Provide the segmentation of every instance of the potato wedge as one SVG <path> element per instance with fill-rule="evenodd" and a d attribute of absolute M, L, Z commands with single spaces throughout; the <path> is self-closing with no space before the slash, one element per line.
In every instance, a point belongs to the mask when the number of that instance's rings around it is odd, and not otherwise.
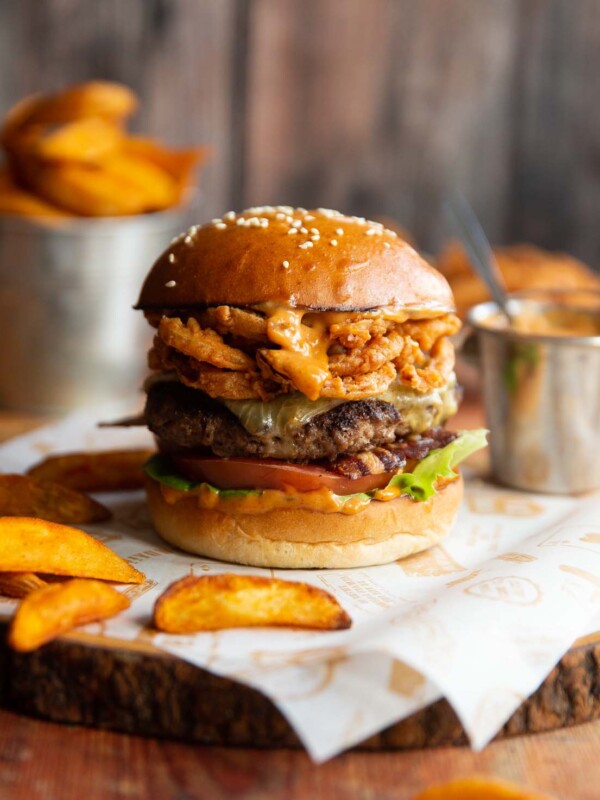
<path fill-rule="evenodd" d="M 349 628 L 352 620 L 333 596 L 325 591 L 308 584 L 272 578 L 231 574 L 199 576 L 188 576 L 171 584 L 155 603 L 153 621 L 155 628 L 168 633 L 189 633 L 241 627 L 278 626 L 330 630 Z"/>
<path fill-rule="evenodd" d="M 121 177 L 99 166 L 74 162 L 52 163 L 24 163 L 25 159 L 21 159 L 19 174 L 29 187 L 48 202 L 79 216 L 121 216 L 138 214 L 150 210 L 147 194 Z"/>
<path fill-rule="evenodd" d="M 39 480 L 51 481 L 74 490 L 89 492 L 118 491 L 142 488 L 144 484 L 143 464 L 155 453 L 151 450 L 112 450 L 114 451 L 72 453 L 48 457 L 28 470 L 28 475 Z"/>
<path fill-rule="evenodd" d="M 70 524 L 80 524 L 104 521 L 110 518 L 111 513 L 106 507 L 84 494 L 49 481 L 41 481 L 29 476 L 13 474 L 0 474 L 0 516 L 25 517 L 36 517 L 51 521 Z"/>
<path fill-rule="evenodd" d="M 123 583 L 139 584 L 145 580 L 145 576 L 106 546 L 83 531 L 72 527 L 29 517 L 0 517 L 0 572 L 26 572 L 92 578 Z"/>
<path fill-rule="evenodd" d="M 2 186 L 0 189 L 0 213 L 32 217 L 57 218 L 68 218 L 70 215 L 66 212 L 26 191 L 14 186 L 10 187 Z"/>
<path fill-rule="evenodd" d="M 144 137 L 130 137 L 123 141 L 122 150 L 125 154 L 150 162 L 163 170 L 173 177 L 182 186 L 187 185 L 190 181 L 193 170 L 206 159 L 208 150 L 204 147 L 195 147 L 179 149 L 167 148 L 159 142 L 153 139 Z"/>
<path fill-rule="evenodd" d="M 92 117 L 118 121 L 123 120 L 131 115 L 137 107 L 137 98 L 131 89 L 121 84 L 102 81 L 93 81 L 85 83 L 78 84 L 56 93 L 47 95 L 37 94 L 24 98 L 9 110 L 5 122 L 1 142 L 6 145 L 6 139 L 15 138 L 18 130 L 31 125 L 52 125 L 61 124 L 88 117 Z"/>
<path fill-rule="evenodd" d="M 30 197 L 29 191 L 40 200 L 38 206 L 22 197 L 6 196 L 0 203 L 0 212 L 38 216 L 51 216 L 50 208 L 57 207 L 57 214 L 67 212 L 71 215 L 95 217 L 129 216 L 158 211 L 179 205 L 188 199 L 193 170 L 207 155 L 207 147 L 169 149 L 153 139 L 127 136 L 125 121 L 137 107 L 137 98 L 129 88 L 120 84 L 92 80 L 53 94 L 37 94 L 23 99 L 9 111 L 0 130 L 0 143 L 17 185 Z"/>
<path fill-rule="evenodd" d="M 97 163 L 110 154 L 116 152 L 124 137 L 123 131 L 111 121 L 92 117 L 77 120 L 49 131 L 39 138 L 34 149 L 34 153 L 38 158 L 56 161 L 71 161 L 87 163 Z"/>
<path fill-rule="evenodd" d="M 0 595 L 16 598 L 21 598 L 32 592 L 47 585 L 47 582 L 34 573 L 26 572 L 0 572 Z"/>
<path fill-rule="evenodd" d="M 5 168 L 0 168 L 0 213 L 4 213 L 38 217 L 49 217 L 68 218 L 70 215 L 58 208 L 49 204 L 18 186 L 15 182 L 11 173 Z"/>
<path fill-rule="evenodd" d="M 143 198 L 143 211 L 152 211 L 164 209 L 175 205 L 178 200 L 178 190 L 176 182 L 165 170 L 146 160 L 124 154 L 116 153 L 106 158 L 102 164 L 102 169 L 109 175 L 120 181 L 124 191 L 133 191 Z"/>
<path fill-rule="evenodd" d="M 553 800 L 549 795 L 539 793 L 500 779 L 483 776 L 473 776 L 454 780 L 442 785 L 431 787 L 417 795 L 413 800 Z"/>
<path fill-rule="evenodd" d="M 128 598 L 109 585 L 100 581 L 80 579 L 73 579 L 59 584 L 51 584 L 36 590 L 22 600 L 10 624 L 8 636 L 8 645 L 18 652 L 29 652 L 35 649 L 77 626 L 111 617 L 130 606 Z"/>

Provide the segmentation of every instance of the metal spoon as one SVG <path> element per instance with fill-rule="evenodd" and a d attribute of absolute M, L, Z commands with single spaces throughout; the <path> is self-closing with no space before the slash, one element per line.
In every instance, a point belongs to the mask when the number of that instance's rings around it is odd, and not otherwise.
<path fill-rule="evenodd" d="M 484 282 L 489 290 L 492 297 L 508 320 L 511 325 L 513 320 L 510 309 L 506 286 L 491 247 L 483 229 L 471 206 L 463 195 L 457 191 L 447 196 L 444 202 L 444 206 L 457 235 L 463 244 L 466 250 L 474 269 Z"/>

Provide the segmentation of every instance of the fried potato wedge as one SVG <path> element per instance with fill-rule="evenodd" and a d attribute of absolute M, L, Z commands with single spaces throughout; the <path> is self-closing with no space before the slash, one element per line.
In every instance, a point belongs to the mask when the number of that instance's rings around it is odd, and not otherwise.
<path fill-rule="evenodd" d="M 329 630 L 345 629 L 351 626 L 351 619 L 333 596 L 325 591 L 308 584 L 272 578 L 231 574 L 224 574 L 201 577 L 188 576 L 170 585 L 155 603 L 153 621 L 155 628 L 168 633 L 189 633 L 230 628 L 266 626 L 289 627 Z"/>
<path fill-rule="evenodd" d="M 99 118 L 87 118 L 77 120 L 46 133 L 37 140 L 34 152 L 39 158 L 57 161 L 71 161 L 89 163 L 97 163 L 110 154 L 116 152 L 124 137 L 123 131 L 113 122 Z"/>
<path fill-rule="evenodd" d="M 95 578 L 114 582 L 138 584 L 145 580 L 145 576 L 106 546 L 83 531 L 72 527 L 29 517 L 0 517 L 0 572 L 30 572 L 77 577 Z"/>
<path fill-rule="evenodd" d="M 127 597 L 108 584 L 93 580 L 74 579 L 58 584 L 52 584 L 38 589 L 25 597 L 20 604 L 10 624 L 7 643 L 15 650 L 21 652 L 30 652 L 77 626 L 111 617 L 129 607 L 130 603 Z"/>
<path fill-rule="evenodd" d="M 41 163 L 21 168 L 21 172 L 29 187 L 46 200 L 74 214 L 82 216 L 121 216 L 138 214 L 150 210 L 147 196 L 145 192 L 126 182 L 120 176 L 94 165 L 71 162 L 58 163 Z"/>
<path fill-rule="evenodd" d="M 29 469 L 27 474 L 38 480 L 51 481 L 74 490 L 86 492 L 120 491 L 142 488 L 144 484 L 144 478 L 142 468 L 145 462 L 153 455 L 153 450 L 117 450 L 101 452 L 82 452 L 48 457 Z"/>
<path fill-rule="evenodd" d="M 51 481 L 40 481 L 27 475 L 0 475 L 0 516 L 11 517 L 36 517 L 53 522 L 60 522 L 68 524 L 82 524 L 90 522 L 101 522 L 111 518 L 111 513 L 106 507 L 84 494 Z"/>
<path fill-rule="evenodd" d="M 29 476 L 13 474 L 0 474 L 0 516 L 15 517 L 35 517 L 51 521 L 70 524 L 80 524 L 104 521 L 110 518 L 111 513 L 106 507 L 84 494 L 49 481 L 41 481 Z"/>
<path fill-rule="evenodd" d="M 24 214 L 30 216 L 50 216 L 50 210 L 43 211 L 45 203 L 71 215 L 95 217 L 127 216 L 158 211 L 180 205 L 188 199 L 194 170 L 207 156 L 207 147 L 170 149 L 153 139 L 126 135 L 125 121 L 137 107 L 137 98 L 129 88 L 120 84 L 96 81 L 73 86 L 55 94 L 39 94 L 24 98 L 9 111 L 0 130 L 0 141 L 15 182 L 19 188 L 38 197 L 40 206 L 26 202 L 26 198 L 10 195 L 1 199 L 0 212 Z"/>
<path fill-rule="evenodd" d="M 12 176 L 7 169 L 0 169 L 0 213 L 39 217 L 70 217 L 67 213 L 56 207 L 47 203 L 36 196 L 24 190 L 15 183 Z"/>
<path fill-rule="evenodd" d="M 84 118 L 99 118 L 117 121 L 123 120 L 131 115 L 137 107 L 137 97 L 129 88 L 121 84 L 101 81 L 93 81 L 74 85 L 62 91 L 48 95 L 38 94 L 27 97 L 20 101 L 8 112 L 0 139 L 3 145 L 10 147 L 11 141 L 18 139 L 19 131 L 31 125 L 58 125 Z"/>
<path fill-rule="evenodd" d="M 182 149 L 175 149 L 167 148 L 154 139 L 142 137 L 129 137 L 123 143 L 122 152 L 149 162 L 162 169 L 174 178 L 182 186 L 189 184 L 193 170 L 207 158 L 208 150 L 204 147 L 194 147 Z"/>
<path fill-rule="evenodd" d="M 57 218 L 68 218 L 70 214 L 43 200 L 30 193 L 15 186 L 11 187 L 0 187 L 0 213 L 32 217 Z"/>
<path fill-rule="evenodd" d="M 34 573 L 26 572 L 0 572 L 0 595 L 16 598 L 21 598 L 34 591 L 47 585 L 47 582 Z"/>
<path fill-rule="evenodd" d="M 474 776 L 457 779 L 445 784 L 428 788 L 416 796 L 413 800 L 553 800 L 549 795 L 538 793 L 504 780 L 482 776 Z"/>
<path fill-rule="evenodd" d="M 179 195 L 178 188 L 174 179 L 163 169 L 148 161 L 137 157 L 116 153 L 103 161 L 101 169 L 121 183 L 123 190 L 137 192 L 143 199 L 143 211 L 153 211 L 167 208 L 177 204 Z"/>

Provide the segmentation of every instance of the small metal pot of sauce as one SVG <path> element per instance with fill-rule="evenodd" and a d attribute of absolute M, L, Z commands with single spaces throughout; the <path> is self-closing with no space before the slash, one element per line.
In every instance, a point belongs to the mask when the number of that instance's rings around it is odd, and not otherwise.
<path fill-rule="evenodd" d="M 511 325 L 494 302 L 481 303 L 470 310 L 468 322 L 477 339 L 479 365 L 482 372 L 484 402 L 490 434 L 490 451 L 494 477 L 503 484 L 530 491 L 563 494 L 578 494 L 600 488 L 600 293 L 588 290 L 560 291 L 536 290 L 510 295 Z"/>

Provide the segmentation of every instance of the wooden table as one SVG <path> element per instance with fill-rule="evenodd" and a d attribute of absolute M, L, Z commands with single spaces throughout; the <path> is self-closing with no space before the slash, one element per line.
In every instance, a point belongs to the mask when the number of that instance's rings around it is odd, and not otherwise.
<path fill-rule="evenodd" d="M 386 753 L 351 752 L 317 768 L 304 753 L 286 750 L 259 751 L 198 746 L 41 722 L 0 710 L 0 800 L 107 800 L 147 798 L 186 800 L 201 798 L 220 800 L 271 798 L 275 800 L 409 800 L 423 787 L 461 775 L 477 773 L 500 776 L 543 790 L 565 800 L 597 800 L 600 796 L 600 723 L 591 723 L 546 734 L 516 738 L 494 743 L 478 754 L 464 748 L 443 748 L 432 750 Z M 40 425 L 40 419 L 2 412 L 0 416 L 0 440 Z M 460 424 L 476 424 L 477 411 L 465 407 Z"/>

